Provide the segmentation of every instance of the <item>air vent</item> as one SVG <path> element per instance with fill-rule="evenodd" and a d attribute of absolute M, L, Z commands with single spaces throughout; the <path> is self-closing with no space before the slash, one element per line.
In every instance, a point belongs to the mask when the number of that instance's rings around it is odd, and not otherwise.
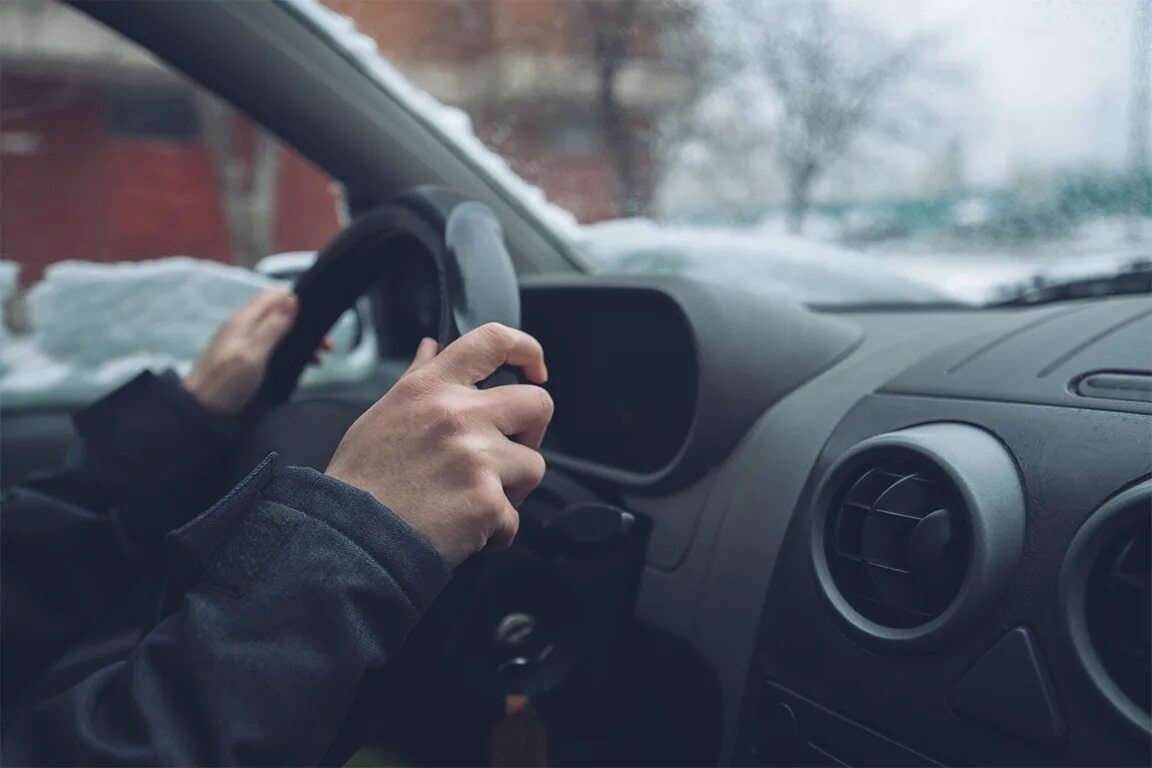
<path fill-rule="evenodd" d="M 1150 613 L 1152 609 L 1152 590 L 1150 586 L 1150 553 L 1152 546 L 1149 521 L 1145 520 L 1138 529 L 1117 536 L 1105 549 L 1089 579 L 1086 603 L 1088 630 L 1105 669 L 1117 686 L 1145 712 L 1149 712 L 1152 675 L 1152 649 L 1150 645 Z"/>
<path fill-rule="evenodd" d="M 1117 711 L 1145 732 L 1152 732 L 1152 618 L 1152 482 L 1146 482 L 1115 497 L 1093 514 L 1073 539 L 1061 576 L 1061 592 L 1069 630 L 1077 654 L 1090 679 Z"/>
<path fill-rule="evenodd" d="M 1008 585 L 1020 556 L 1024 530 L 1023 493 L 1012 457 L 998 440 L 983 430 L 963 424 L 931 424 L 877 436 L 858 444 L 832 465 L 813 498 L 812 551 L 817 578 L 833 609 L 854 629 L 869 639 L 918 646 L 948 637 L 978 617 Z"/>
<path fill-rule="evenodd" d="M 867 469 L 846 487 L 844 495 L 828 517 L 825 541 L 826 553 L 833 580 L 847 602 L 868 619 L 885 626 L 901 628 L 919 626 L 939 616 L 953 602 L 963 582 L 969 565 L 971 542 L 965 505 L 957 488 L 926 462 L 907 461 L 889 463 Z"/>

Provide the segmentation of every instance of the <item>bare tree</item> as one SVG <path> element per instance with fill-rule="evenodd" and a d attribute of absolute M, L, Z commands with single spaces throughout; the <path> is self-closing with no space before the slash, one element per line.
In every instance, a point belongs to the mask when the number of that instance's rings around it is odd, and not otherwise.
<path fill-rule="evenodd" d="M 766 198 L 774 191 L 770 188 L 778 175 L 772 141 L 772 124 L 748 105 L 758 104 L 760 94 L 747 83 L 710 81 L 714 83 L 693 108 L 669 117 L 668 135 L 662 136 L 660 199 L 663 214 L 702 216 L 732 222 L 755 218 L 762 213 Z"/>
<path fill-rule="evenodd" d="M 643 213 L 647 196 L 642 186 L 633 122 L 622 102 L 620 91 L 620 77 L 633 55 L 638 19 L 645 6 L 644 0 L 583 0 L 570 7 L 583 14 L 591 59 L 597 75 L 597 106 L 601 131 L 617 172 L 617 208 L 622 216 L 634 216 Z"/>
<path fill-rule="evenodd" d="M 256 135 L 251 152 L 245 154 L 238 139 L 238 123 L 233 111 L 219 99 L 197 89 L 195 99 L 205 140 L 214 159 L 218 190 L 232 244 L 233 255 L 237 264 L 250 268 L 275 250 L 274 236 L 276 219 L 279 158 L 277 142 L 270 134 L 256 126 L 251 126 Z"/>
<path fill-rule="evenodd" d="M 772 138 L 774 150 L 787 184 L 787 222 L 790 232 L 800 232 L 811 203 L 812 190 L 824 173 L 866 135 L 873 134 L 902 138 L 908 124 L 915 122 L 924 104 L 907 90 L 914 79 L 932 67 L 928 59 L 936 38 L 927 35 L 901 41 L 892 38 L 840 7 L 834 8 L 830 0 L 780 0 L 765 8 L 754 38 L 756 66 L 775 96 L 777 113 Z"/>
<path fill-rule="evenodd" d="M 669 115 L 628 108 L 621 92 L 622 77 L 629 66 L 646 58 L 659 59 L 661 76 L 675 80 L 683 91 L 675 107 L 682 115 L 699 92 L 692 77 L 695 56 L 701 50 L 692 37 L 694 22 L 694 3 L 690 0 L 580 0 L 567 5 L 576 16 L 577 46 L 584 45 L 596 73 L 596 108 L 601 131 L 617 175 L 617 208 L 621 216 L 638 216 L 648 212 L 663 149 L 673 145 L 682 138 L 674 132 L 682 124 L 664 119 Z"/>
<path fill-rule="evenodd" d="M 646 142 L 651 158 L 649 186 L 651 193 L 659 190 L 682 150 L 696 138 L 700 128 L 697 113 L 703 99 L 707 96 L 710 84 L 709 68 L 711 42 L 702 23 L 700 0 L 661 0 L 662 8 L 656 23 L 661 73 L 676 83 L 677 95 L 672 104 L 660 111 L 642 138 Z"/>

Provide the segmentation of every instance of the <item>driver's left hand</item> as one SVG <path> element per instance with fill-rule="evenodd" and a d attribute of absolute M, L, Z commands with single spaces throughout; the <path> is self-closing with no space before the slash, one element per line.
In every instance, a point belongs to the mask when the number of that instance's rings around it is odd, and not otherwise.
<path fill-rule="evenodd" d="M 208 345 L 183 380 L 184 385 L 208 412 L 220 415 L 235 415 L 241 412 L 255 394 L 263 381 L 271 354 L 293 324 L 298 308 L 297 297 L 290 290 L 271 288 L 263 291 L 236 312 L 218 328 Z"/>

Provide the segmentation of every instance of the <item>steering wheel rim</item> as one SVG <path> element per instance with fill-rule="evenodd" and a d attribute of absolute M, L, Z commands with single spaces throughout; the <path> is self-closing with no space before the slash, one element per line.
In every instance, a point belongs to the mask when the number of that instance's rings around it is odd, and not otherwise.
<path fill-rule="evenodd" d="M 406 258 L 430 258 L 435 266 L 440 297 L 438 325 L 443 334 L 448 323 L 450 310 L 443 300 L 447 290 L 445 243 L 427 222 L 410 211 L 391 207 L 376 210 L 364 215 L 343 231 L 320 253 L 314 265 L 296 281 L 294 291 L 298 298 L 298 312 L 292 327 L 272 355 L 262 386 L 247 408 L 245 415 L 251 417 L 289 399 L 308 363 L 333 324 L 363 293 L 368 285 L 374 284 L 395 261 Z M 376 253 L 387 253 L 391 258 L 373 258 Z"/>
<path fill-rule="evenodd" d="M 513 265 L 505 247 L 499 221 L 488 208 L 446 188 L 421 187 L 399 196 L 388 205 L 361 215 L 321 251 L 314 265 L 297 280 L 294 289 L 299 299 L 299 309 L 292 328 L 274 351 L 261 387 L 243 414 L 249 420 L 290 398 L 302 374 L 322 340 L 339 316 L 396 264 L 405 259 L 427 259 L 434 266 L 439 293 L 438 340 L 442 346 L 483 323 L 492 321 L 519 328 L 520 322 L 519 292 Z"/>

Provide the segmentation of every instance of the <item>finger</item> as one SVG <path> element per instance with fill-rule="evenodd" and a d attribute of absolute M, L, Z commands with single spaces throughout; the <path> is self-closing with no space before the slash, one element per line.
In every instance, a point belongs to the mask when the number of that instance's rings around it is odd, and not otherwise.
<path fill-rule="evenodd" d="M 271 310 L 286 310 L 290 306 L 294 312 L 297 299 L 295 294 L 285 288 L 273 287 L 263 290 L 254 297 L 234 314 L 232 320 L 241 327 L 255 327 Z"/>
<path fill-rule="evenodd" d="M 472 385 L 484 380 L 503 364 L 521 368 L 530 381 L 540 384 L 547 381 L 547 372 L 543 351 L 538 341 L 526 333 L 495 323 L 490 323 L 466 334 L 445 348 L 430 365 L 447 380 L 463 384 Z"/>
<path fill-rule="evenodd" d="M 296 301 L 287 302 L 278 302 L 257 321 L 250 334 L 250 342 L 259 349 L 269 351 L 281 341 L 294 322 L 296 314 Z"/>
<path fill-rule="evenodd" d="M 491 552 L 506 550 L 512 544 L 518 531 L 519 523 L 519 513 L 509 502 L 503 512 L 501 523 L 493 530 L 482 551 Z"/>
<path fill-rule="evenodd" d="M 439 343 L 434 339 L 426 337 L 421 340 L 413 360 L 407 369 L 406 373 L 413 371 L 421 367 L 435 357 L 439 351 Z"/>
<path fill-rule="evenodd" d="M 498 504 L 498 514 L 488 533 L 486 542 L 481 551 L 500 551 L 506 549 L 512 544 L 519 529 L 520 519 L 519 512 L 507 497 L 507 493 L 499 484 L 497 478 L 493 478 L 493 487 L 485 494 Z M 510 443 L 505 443 L 511 447 L 520 447 Z"/>
<path fill-rule="evenodd" d="M 553 403 L 550 395 L 539 386 L 518 384 L 497 387 L 476 392 L 480 404 L 480 410 L 502 434 L 531 449 L 539 449 L 553 413 Z"/>
<path fill-rule="evenodd" d="M 323 362 L 322 353 L 331 351 L 334 347 L 331 338 L 326 336 L 321 341 L 316 351 L 313 352 L 309 360 L 309 366 L 320 366 Z"/>
<path fill-rule="evenodd" d="M 537 451 L 520 444 L 504 440 L 492 450 L 506 498 L 513 507 L 518 508 L 526 498 L 542 481 L 546 468 L 545 460 Z"/>

